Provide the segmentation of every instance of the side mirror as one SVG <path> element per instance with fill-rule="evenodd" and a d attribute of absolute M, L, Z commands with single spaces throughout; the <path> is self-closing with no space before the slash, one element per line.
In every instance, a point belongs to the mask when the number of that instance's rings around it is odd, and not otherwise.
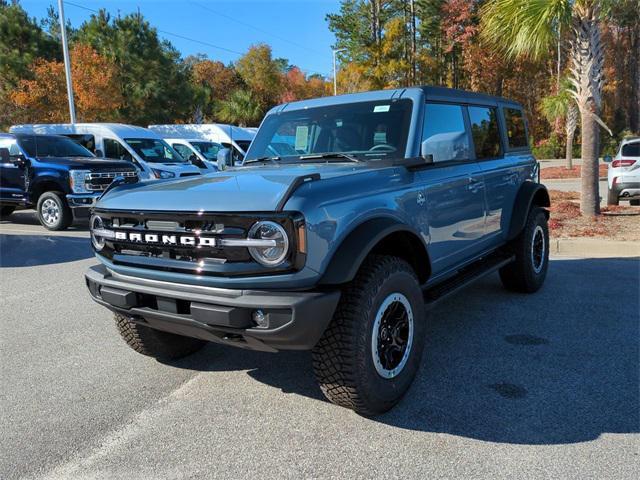
<path fill-rule="evenodd" d="M 612 156 L 610 155 L 605 155 L 603 158 L 603 162 L 607 163 L 611 163 L 612 161 Z"/>
<path fill-rule="evenodd" d="M 100 149 L 96 149 L 94 153 L 96 156 L 97 157 L 101 158 L 104 157 L 104 153 Z"/>
<path fill-rule="evenodd" d="M 16 166 L 22 168 L 23 168 L 28 165 L 28 161 L 23 154 L 17 154 L 19 155 L 14 155 L 10 157 L 10 162 Z"/>
<path fill-rule="evenodd" d="M 224 149 L 219 150 L 217 154 L 217 162 L 219 170 L 226 170 L 227 166 L 231 164 L 231 150 L 227 148 L 222 148 Z"/>
<path fill-rule="evenodd" d="M 425 161 L 427 163 L 432 163 L 434 162 L 434 158 L 432 153 L 430 153 L 429 143 L 427 139 L 421 143 L 421 156 Z"/>

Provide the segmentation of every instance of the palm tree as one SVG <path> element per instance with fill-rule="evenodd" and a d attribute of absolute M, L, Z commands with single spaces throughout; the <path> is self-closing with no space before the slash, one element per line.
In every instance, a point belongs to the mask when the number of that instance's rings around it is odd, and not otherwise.
<path fill-rule="evenodd" d="M 226 122 L 236 124 L 242 127 L 256 123 L 262 118 L 263 110 L 259 102 L 254 97 L 250 91 L 244 90 L 235 90 L 224 100 L 220 102 L 218 110 L 218 115 L 220 119 Z"/>
<path fill-rule="evenodd" d="M 566 169 L 573 169 L 573 142 L 577 125 L 579 112 L 574 98 L 571 93 L 571 84 L 567 79 L 563 79 L 559 82 L 557 94 L 553 94 L 545 97 L 541 100 L 540 107 L 540 111 L 551 124 L 563 118 L 565 119 L 566 147 Z"/>
<path fill-rule="evenodd" d="M 483 35 L 511 56 L 525 55 L 534 58 L 541 58 L 548 53 L 557 40 L 557 32 L 561 25 L 571 26 L 573 34 L 569 47 L 571 94 L 575 100 L 580 113 L 582 142 L 581 211 L 583 215 L 593 216 L 600 213 L 598 183 L 599 133 L 598 124 L 605 126 L 599 116 L 601 107 L 601 97 L 604 80 L 603 74 L 604 56 L 600 35 L 601 2 L 597 0 L 490 0 L 482 7 Z"/>

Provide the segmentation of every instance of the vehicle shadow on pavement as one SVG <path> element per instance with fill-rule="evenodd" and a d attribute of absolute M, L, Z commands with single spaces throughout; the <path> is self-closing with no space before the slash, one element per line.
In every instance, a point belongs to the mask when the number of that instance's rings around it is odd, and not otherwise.
<path fill-rule="evenodd" d="M 26 209 L 15 211 L 9 217 L 0 221 L 0 224 L 8 224 L 41 226 L 35 210 Z M 88 231 L 88 217 L 86 220 L 80 219 L 76 221 L 69 227 L 69 231 Z M 43 227 L 41 227 L 44 232 L 48 231 Z"/>
<path fill-rule="evenodd" d="M 607 433 L 635 433 L 640 431 L 640 402 L 638 308 L 638 260 L 621 259 L 552 260 L 547 282 L 541 291 L 533 295 L 514 294 L 504 291 L 497 275 L 492 275 L 440 305 L 429 316 L 428 335 L 421 368 L 411 389 L 398 406 L 373 420 L 395 427 L 417 431 L 438 432 L 487 441 L 517 444 L 561 444 L 589 441 Z M 194 356 L 171 364 L 177 367 L 203 371 L 223 371 L 244 370 L 254 379 L 282 390 L 325 401 L 314 382 L 309 352 L 259 353 L 212 345 Z"/>
<path fill-rule="evenodd" d="M 70 262 L 93 257 L 89 238 L 84 238 L 65 236 L 0 234 L 0 268 L 38 266 Z"/>

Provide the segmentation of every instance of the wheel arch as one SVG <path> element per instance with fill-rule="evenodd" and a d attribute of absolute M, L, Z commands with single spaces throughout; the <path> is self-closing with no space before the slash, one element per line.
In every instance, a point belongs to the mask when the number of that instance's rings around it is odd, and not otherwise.
<path fill-rule="evenodd" d="M 36 206 L 41 195 L 46 192 L 58 192 L 63 193 L 63 201 L 64 199 L 64 189 L 59 180 L 53 177 L 48 177 L 39 179 L 33 184 L 31 188 L 30 201 Z"/>
<path fill-rule="evenodd" d="M 354 228 L 343 240 L 332 256 L 327 267 L 324 272 L 319 283 L 325 285 L 336 285 L 346 283 L 353 280 L 365 259 L 369 254 L 374 253 L 397 256 L 406 260 L 413 268 L 421 284 L 429 278 L 431 271 L 431 263 L 426 246 L 416 231 L 411 227 L 391 218 L 376 218 L 365 221 Z"/>
<path fill-rule="evenodd" d="M 534 205 L 540 207 L 546 208 L 550 207 L 550 197 L 546 187 L 542 184 L 531 182 L 525 182 L 520 188 L 516 197 L 507 236 L 507 240 L 511 240 L 517 237 L 524 227 L 527 219 L 528 213 Z M 548 210 L 545 210 L 547 217 L 549 217 Z"/>

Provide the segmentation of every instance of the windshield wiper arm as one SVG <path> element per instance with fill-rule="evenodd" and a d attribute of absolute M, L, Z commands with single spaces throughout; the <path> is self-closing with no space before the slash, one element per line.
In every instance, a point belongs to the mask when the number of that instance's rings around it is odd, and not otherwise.
<path fill-rule="evenodd" d="M 248 160 L 243 162 L 243 166 L 245 164 L 257 162 L 269 161 L 273 163 L 275 163 L 281 159 L 279 156 L 263 156 L 265 157 L 261 157 L 253 159 Z"/>
<path fill-rule="evenodd" d="M 352 162 L 360 162 L 364 161 L 352 155 L 346 153 L 338 152 L 330 152 L 328 153 L 313 154 L 300 156 L 300 160 L 321 159 L 326 159 L 335 158 L 346 159 Z"/>

